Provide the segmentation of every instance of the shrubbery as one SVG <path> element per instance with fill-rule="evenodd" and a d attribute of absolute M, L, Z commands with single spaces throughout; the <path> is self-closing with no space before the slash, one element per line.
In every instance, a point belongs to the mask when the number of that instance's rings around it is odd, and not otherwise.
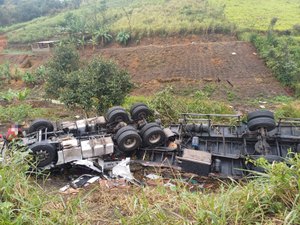
<path fill-rule="evenodd" d="M 180 113 L 190 113 L 213 114 L 234 114 L 233 110 L 229 106 L 224 103 L 211 100 L 206 96 L 204 96 L 202 92 L 196 92 L 194 96 L 186 98 L 187 97 L 180 97 L 175 95 L 173 91 L 172 87 L 168 87 L 154 95 L 153 99 L 149 100 L 149 106 L 159 114 L 159 118 L 161 119 L 163 123 L 167 124 L 176 122 L 181 117 Z"/>
<path fill-rule="evenodd" d="M 63 46 L 65 47 L 60 47 L 55 51 L 54 56 L 50 63 L 48 64 L 49 74 L 46 85 L 46 92 L 49 97 L 58 98 L 69 107 L 76 106 L 82 107 L 86 112 L 94 108 L 102 112 L 113 105 L 118 105 L 122 103 L 129 92 L 133 85 L 130 80 L 129 74 L 124 70 L 120 69 L 111 61 L 104 60 L 103 58 L 95 58 L 85 66 L 79 68 L 80 62 L 76 50 L 71 46 Z"/>
<path fill-rule="evenodd" d="M 298 41 L 291 37 L 287 36 L 280 36 L 274 35 L 266 37 L 255 34 L 256 35 L 252 35 L 251 40 L 258 50 L 261 56 L 265 61 L 267 65 L 272 71 L 281 83 L 296 90 L 296 93 L 299 97 L 299 93 L 300 71 L 300 46 Z"/>

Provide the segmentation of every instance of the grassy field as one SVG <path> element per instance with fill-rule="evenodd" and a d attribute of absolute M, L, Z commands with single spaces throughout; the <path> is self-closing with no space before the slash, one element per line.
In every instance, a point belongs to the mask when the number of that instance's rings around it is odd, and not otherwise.
<path fill-rule="evenodd" d="M 246 1 L 242 0 L 227 0 L 223 1 L 226 5 L 225 10 L 225 14 L 228 20 L 236 24 L 239 28 L 244 29 L 250 29 L 262 31 L 266 31 L 272 18 L 276 17 L 279 19 L 276 26 L 276 30 L 284 30 L 291 29 L 296 24 L 300 24 L 300 2 L 297 0 L 269 0 L 265 1 L 257 0 L 250 0 Z"/>
<path fill-rule="evenodd" d="M 159 0 L 153 1 L 145 0 L 139 1 L 117 0 L 107 1 L 107 10 L 105 11 L 106 23 L 105 25 L 109 27 L 110 32 L 116 35 L 119 32 L 125 30 L 127 31 L 132 30 L 132 35 L 138 38 L 140 36 L 167 35 L 193 33 L 220 32 L 229 32 L 234 28 L 232 24 L 228 22 L 225 18 L 223 5 L 217 2 L 188 0 L 190 1 L 184 1 L 171 0 L 167 1 Z M 0 29 L 7 34 L 10 43 L 25 43 L 49 38 L 60 34 L 59 24 L 63 21 L 65 13 L 62 13 L 55 16 L 49 17 L 42 17 L 26 23 L 13 25 L 13 26 Z M 101 22 L 99 18 L 103 16 L 103 13 L 98 11 L 97 4 L 92 4 L 83 5 L 80 9 L 71 11 L 82 19 L 86 18 L 89 22 L 96 18 Z"/>
<path fill-rule="evenodd" d="M 109 27 L 109 31 L 115 35 L 122 30 L 131 31 L 133 36 L 137 39 L 142 36 L 187 34 L 192 33 L 221 32 L 226 33 L 235 32 L 235 25 L 240 29 L 249 29 L 253 30 L 266 31 L 272 18 L 278 17 L 277 30 L 285 30 L 290 29 L 296 24 L 300 24 L 300 3 L 296 0 L 273 0 L 267 1 L 251 0 L 247 1 L 239 0 L 228 0 L 224 1 L 216 0 L 205 0 L 201 1 L 191 0 L 186 1 L 170 0 L 157 0 L 153 1 L 145 0 L 140 1 L 134 0 L 111 0 L 107 2 L 107 10 L 105 11 L 106 23 L 105 25 Z M 62 34 L 58 26 L 64 19 L 65 13 L 61 13 L 57 15 L 49 17 L 43 17 L 24 23 L 14 25 L 4 28 L 0 28 L 0 31 L 8 33 L 7 34 L 10 43 L 25 43 L 50 38 Z M 90 21 L 96 18 L 102 23 L 100 19 L 104 15 L 102 11 L 99 11 L 100 4 L 96 1 L 92 1 L 87 4 L 82 5 L 80 9 L 70 11 L 83 19 L 85 18 Z"/>

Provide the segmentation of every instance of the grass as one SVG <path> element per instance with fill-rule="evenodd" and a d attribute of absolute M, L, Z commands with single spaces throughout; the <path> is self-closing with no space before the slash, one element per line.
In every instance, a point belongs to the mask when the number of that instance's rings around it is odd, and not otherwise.
<path fill-rule="evenodd" d="M 160 35 L 170 35 L 192 33 L 225 32 L 230 32 L 235 27 L 225 19 L 224 9 L 222 4 L 211 2 L 207 0 L 203 1 L 197 1 L 191 0 L 187 1 L 169 0 L 168 1 L 160 0 L 153 1 L 145 0 L 140 1 L 114 0 L 116 1 L 107 3 L 108 7 L 106 14 L 107 25 L 112 33 L 116 35 L 120 31 L 128 31 L 132 30 L 132 37 L 139 38 L 137 37 Z M 25 23 L 13 25 L 2 29 L 6 34 L 10 43 L 26 43 L 49 38 L 60 35 L 59 25 L 64 19 L 65 13 L 61 13 L 51 17 L 42 17 Z M 101 12 L 97 11 L 97 7 L 93 4 L 86 4 L 77 10 L 69 11 L 83 18 L 85 18 L 89 21 L 96 17 L 101 17 Z M 131 19 L 131 23 L 128 22 L 128 17 L 125 17 L 128 12 Z"/>
<path fill-rule="evenodd" d="M 41 175 L 32 173 L 30 177 L 26 172 L 29 167 L 28 161 L 31 157 L 25 149 L 16 149 L 14 146 L 8 153 L 5 163 L 0 165 L 0 224 L 75 224 L 79 224 L 79 219 L 77 214 L 78 210 L 81 210 L 82 194 L 69 200 L 65 200 L 60 196 L 45 192 L 36 182 L 35 179 Z"/>
<path fill-rule="evenodd" d="M 45 192 L 36 182 L 36 177 L 33 173 L 31 176 L 26 175 L 28 165 L 25 160 L 29 155 L 25 152 L 17 151 L 11 152 L 5 164 L 0 165 L 0 173 L 1 177 L 0 184 L 0 224 L 93 224 L 97 223 L 108 224 L 239 224 L 300 224 L 300 206 L 299 196 L 300 186 L 299 181 L 300 155 L 295 155 L 286 162 L 269 164 L 262 159 L 255 163 L 264 168 L 266 173 L 254 173 L 256 179 L 248 179 L 241 183 L 233 181 L 225 184 L 213 192 L 207 188 L 201 191 L 191 192 L 185 182 L 179 177 L 171 181 L 175 186 L 171 188 L 162 186 L 162 180 L 158 180 L 156 188 L 148 186 L 143 188 L 133 187 L 126 189 L 109 190 L 98 185 L 82 191 L 76 196 L 69 196 L 65 197 L 55 192 Z"/>
<path fill-rule="evenodd" d="M 131 36 L 138 40 L 142 37 L 147 36 L 163 36 L 193 34 L 204 34 L 209 32 L 224 33 L 236 32 L 235 26 L 240 30 L 247 30 L 266 31 L 272 18 L 278 17 L 279 19 L 275 29 L 281 31 L 291 29 L 296 24 L 300 24 L 300 3 L 296 0 L 271 0 L 267 1 L 251 0 L 247 1 L 239 0 L 205 0 L 201 1 L 191 0 L 186 1 L 170 0 L 154 0 L 156 1 L 144 0 L 140 1 L 134 0 L 116 0 L 112 1 L 107 1 L 107 11 L 105 12 L 106 24 L 114 35 L 121 31 L 132 31 Z M 28 22 L 13 25 L 5 28 L 1 28 L 1 32 L 7 35 L 10 43 L 26 43 L 55 37 L 58 38 L 62 34 L 59 25 L 64 19 L 66 12 L 63 12 L 56 15 L 47 17 L 41 17 Z M 82 5 L 79 9 L 69 11 L 91 22 L 94 18 L 100 19 L 103 15 L 94 3 L 90 2 Z M 129 24 L 128 18 L 131 20 Z"/>
<path fill-rule="evenodd" d="M 300 2 L 297 0 L 270 0 L 266 1 L 256 0 L 250 0 L 246 1 L 242 0 L 227 0 L 222 2 L 226 3 L 225 14 L 229 21 L 234 23 L 241 29 L 247 29 L 262 31 L 266 31 L 272 18 L 276 17 L 279 19 L 275 29 L 281 31 L 289 29 L 292 29 L 293 25 L 300 23 Z"/>

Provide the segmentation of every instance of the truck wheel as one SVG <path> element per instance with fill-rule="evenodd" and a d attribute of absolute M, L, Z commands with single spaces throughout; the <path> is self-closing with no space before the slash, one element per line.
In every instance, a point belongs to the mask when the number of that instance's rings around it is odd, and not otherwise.
<path fill-rule="evenodd" d="M 50 144 L 47 142 L 38 142 L 29 147 L 33 152 L 37 163 L 37 167 L 43 167 L 48 165 L 55 161 L 55 160 L 57 157 L 57 152 L 54 146 Z"/>
<path fill-rule="evenodd" d="M 248 122 L 252 120 L 253 119 L 262 117 L 266 118 L 265 117 L 269 118 L 274 119 L 274 113 L 270 111 L 266 110 L 260 110 L 258 111 L 250 112 L 247 116 L 247 120 Z"/>
<path fill-rule="evenodd" d="M 44 132 L 47 128 L 47 132 L 51 132 L 54 131 L 54 127 L 52 123 L 50 121 L 43 119 L 38 119 L 34 121 L 33 121 L 29 127 L 28 132 L 29 133 L 38 132 L 36 131 L 42 130 Z"/>
<path fill-rule="evenodd" d="M 136 103 L 132 105 L 129 112 L 130 112 L 131 116 L 135 108 L 139 107 L 140 106 L 144 106 L 148 108 L 146 104 L 142 103 Z"/>
<path fill-rule="evenodd" d="M 116 110 L 121 110 L 125 112 L 126 112 L 124 108 L 120 106 L 116 106 L 109 108 L 105 115 L 106 120 L 109 116 L 110 114 L 111 113 Z"/>
<path fill-rule="evenodd" d="M 117 140 L 117 144 L 119 148 L 120 151 L 127 152 L 133 151 L 139 148 L 141 144 L 142 141 L 141 138 L 137 132 L 132 130 L 127 130 L 120 135 Z"/>
<path fill-rule="evenodd" d="M 135 121 L 139 120 L 146 119 L 151 113 L 148 107 L 144 105 L 140 105 L 136 107 L 132 110 L 131 115 L 132 120 L 136 120 Z"/>
<path fill-rule="evenodd" d="M 136 131 L 136 129 L 134 127 L 130 126 L 125 126 L 121 128 L 117 131 L 117 132 L 114 137 L 115 140 L 117 140 L 120 135 L 125 132 L 131 130 L 132 131 Z"/>
<path fill-rule="evenodd" d="M 123 122 L 128 123 L 129 121 L 129 117 L 126 111 L 119 109 L 117 109 L 113 111 L 108 115 L 107 120 L 108 123 L 114 123 Z"/>
<path fill-rule="evenodd" d="M 140 134 L 142 137 L 144 133 L 149 129 L 153 127 L 159 127 L 160 129 L 160 125 L 156 123 L 152 122 L 153 123 L 148 123 L 142 127 L 142 129 L 140 130 Z"/>
<path fill-rule="evenodd" d="M 249 121 L 247 125 L 249 130 L 252 131 L 258 130 L 260 128 L 264 128 L 268 131 L 275 129 L 276 125 L 275 120 L 271 118 L 265 117 L 258 117 L 260 118 L 256 118 Z"/>
<path fill-rule="evenodd" d="M 166 136 L 165 135 L 164 131 L 159 127 L 158 127 L 155 126 L 148 129 L 143 133 L 142 137 L 143 141 L 143 145 L 146 146 L 159 146 L 163 144 L 164 144 Z"/>

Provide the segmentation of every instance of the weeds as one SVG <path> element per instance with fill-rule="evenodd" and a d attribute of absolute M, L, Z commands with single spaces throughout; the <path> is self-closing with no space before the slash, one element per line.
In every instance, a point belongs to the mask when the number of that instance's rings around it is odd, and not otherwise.
<path fill-rule="evenodd" d="M 232 184 L 227 185 L 223 184 L 215 193 L 207 192 L 190 192 L 185 186 L 177 187 L 173 191 L 166 187 L 146 188 L 134 195 L 125 195 L 125 199 L 126 205 L 121 208 L 123 213 L 120 217 L 122 224 L 189 224 L 193 223 L 202 224 L 271 224 L 275 223 L 298 224 L 300 215 L 299 206 L 299 195 L 300 187 L 298 179 L 299 175 L 300 157 L 296 155 L 289 159 L 287 163 L 282 162 L 269 164 L 264 160 L 260 160 L 257 164 L 265 169 L 266 173 L 255 173 L 256 178 L 247 181 L 247 183 L 241 184 L 233 181 Z"/>
<path fill-rule="evenodd" d="M 30 105 L 25 103 L 21 104 L 11 105 L 5 107 L 1 106 L 0 107 L 0 121 L 2 122 L 17 123 L 21 123 L 25 121 L 27 119 L 40 117 L 41 115 L 45 115 L 46 113 L 44 109 L 40 109 L 34 108 Z"/>
<path fill-rule="evenodd" d="M 82 203 L 81 196 L 76 197 L 69 200 L 65 200 L 56 195 L 50 193 L 46 193 L 34 180 L 34 176 L 40 176 L 31 172 L 31 176 L 25 175 L 28 171 L 30 163 L 30 155 L 26 148 L 13 146 L 8 150 L 6 160 L 4 164 L 0 164 L 0 224 L 81 224 L 77 214 L 78 210 L 82 209 L 81 205 Z"/>
<path fill-rule="evenodd" d="M 30 89 L 25 88 L 25 89 L 18 91 L 14 91 L 11 89 L 10 89 L 6 92 L 4 92 L 0 93 L 0 98 L 8 103 L 12 103 L 18 101 L 25 101 L 27 99 L 31 92 Z"/>
<path fill-rule="evenodd" d="M 171 87 L 169 87 L 157 93 L 149 103 L 150 108 L 151 108 L 159 114 L 160 119 L 166 124 L 178 121 L 181 113 L 186 113 L 188 112 L 206 114 L 234 114 L 233 110 L 230 107 L 223 103 L 217 102 L 210 100 L 201 92 L 196 92 L 195 96 L 191 98 L 192 97 L 181 97 L 175 96 Z"/>

